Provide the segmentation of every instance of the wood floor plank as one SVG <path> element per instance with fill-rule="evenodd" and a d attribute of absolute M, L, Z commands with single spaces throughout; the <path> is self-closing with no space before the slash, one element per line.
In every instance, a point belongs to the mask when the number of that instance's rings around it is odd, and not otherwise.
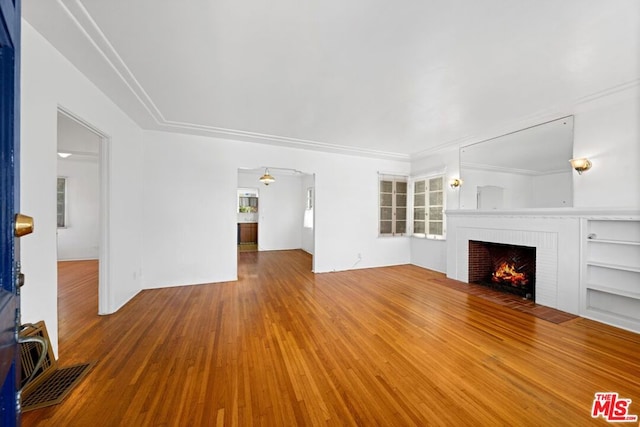
<path fill-rule="evenodd" d="M 23 414 L 23 426 L 145 426 L 438 425 L 480 425 L 557 426 L 608 425 L 607 421 L 589 416 L 595 392 L 612 391 L 632 400 L 630 413 L 640 415 L 640 335 L 579 318 L 556 324 L 463 291 L 459 283 L 447 288 L 445 275 L 409 265 L 312 275 L 310 256 L 302 251 L 239 252 L 239 281 L 233 282 L 143 291 L 114 315 L 97 316 L 97 262 L 90 261 L 61 263 L 59 269 L 60 365 L 99 360 L 94 369 L 63 403 Z"/>

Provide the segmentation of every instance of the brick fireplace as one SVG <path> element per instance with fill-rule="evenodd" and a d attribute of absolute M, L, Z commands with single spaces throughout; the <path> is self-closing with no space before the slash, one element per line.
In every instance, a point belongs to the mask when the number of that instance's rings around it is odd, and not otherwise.
<path fill-rule="evenodd" d="M 449 278 L 468 283 L 476 280 L 474 266 L 476 259 L 487 255 L 469 255 L 474 251 L 475 241 L 502 245 L 511 245 L 535 248 L 534 293 L 535 303 L 590 318 L 634 331 L 640 331 L 640 319 L 638 315 L 637 276 L 639 271 L 637 257 L 637 243 L 640 238 L 640 210 L 610 209 L 552 208 L 502 211 L 490 210 L 446 210 L 447 227 L 446 246 L 446 273 Z M 514 267 L 516 273 L 522 273 L 523 267 Z"/>
<path fill-rule="evenodd" d="M 559 309 L 574 314 L 579 313 L 580 289 L 580 220 L 573 210 L 559 210 L 503 211 L 473 211 L 467 210 L 447 211 L 447 277 L 469 283 L 469 241 L 475 241 L 535 248 L 535 281 L 532 294 L 537 304 Z"/>
<path fill-rule="evenodd" d="M 468 259 L 468 282 L 483 285 L 507 293 L 514 294 L 535 301 L 536 247 L 469 240 Z"/>

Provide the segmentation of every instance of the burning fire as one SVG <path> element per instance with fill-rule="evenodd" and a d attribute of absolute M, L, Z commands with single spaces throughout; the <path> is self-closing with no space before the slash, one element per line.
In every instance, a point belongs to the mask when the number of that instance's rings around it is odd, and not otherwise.
<path fill-rule="evenodd" d="M 527 284 L 529 280 L 524 273 L 520 273 L 516 271 L 515 266 L 506 262 L 502 262 L 499 266 L 493 274 L 492 272 L 492 281 L 496 283 L 508 283 L 514 286 L 523 286 Z"/>

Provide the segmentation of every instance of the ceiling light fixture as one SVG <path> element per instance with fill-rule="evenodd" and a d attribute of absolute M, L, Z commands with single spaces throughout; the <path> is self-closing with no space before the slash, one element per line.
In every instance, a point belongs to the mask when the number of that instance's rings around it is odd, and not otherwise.
<path fill-rule="evenodd" d="M 268 185 L 271 183 L 275 182 L 275 178 L 271 175 L 269 173 L 269 169 L 267 168 L 266 167 L 264 175 L 262 175 L 259 179 L 259 181 L 266 185 Z"/>
<path fill-rule="evenodd" d="M 71 153 L 63 152 L 59 152 L 57 153 L 59 157 L 63 158 L 67 158 L 71 156 L 73 154 Z"/>
<path fill-rule="evenodd" d="M 592 166 L 592 165 L 591 161 L 586 158 L 576 158 L 569 160 L 571 164 L 571 165 L 580 175 L 585 171 L 589 170 Z"/>

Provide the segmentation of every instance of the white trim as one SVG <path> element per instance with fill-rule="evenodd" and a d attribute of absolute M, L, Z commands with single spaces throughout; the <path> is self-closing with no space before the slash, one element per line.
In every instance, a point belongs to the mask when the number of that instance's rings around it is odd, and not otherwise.
<path fill-rule="evenodd" d="M 111 138 L 100 130 L 60 105 L 57 106 L 57 112 L 72 120 L 95 134 L 100 138 L 98 162 L 99 164 L 100 184 L 99 207 L 99 233 L 100 237 L 99 252 L 98 313 L 100 315 L 110 314 L 116 311 L 120 307 L 113 307 L 111 295 L 110 268 L 110 176 L 111 154 Z"/>
<path fill-rule="evenodd" d="M 100 146 L 99 168 L 100 178 L 100 235 L 99 258 L 99 301 L 98 314 L 103 315 L 115 312 L 110 296 L 111 285 L 110 280 L 110 217 L 109 213 L 110 209 L 110 175 L 111 153 L 111 140 L 109 137 L 102 135 Z"/>
<path fill-rule="evenodd" d="M 68 220 L 68 196 L 67 198 L 68 190 L 68 177 L 64 176 L 58 175 L 56 181 L 56 225 L 57 230 L 62 229 L 67 229 L 69 221 Z M 64 220 L 64 225 L 59 227 L 57 219 L 58 210 L 57 212 L 58 205 L 57 194 L 58 196 L 57 182 L 60 178 L 64 180 Z"/>
<path fill-rule="evenodd" d="M 480 216 L 499 217 L 503 216 L 514 217 L 571 217 L 601 219 L 636 220 L 640 219 L 640 210 L 633 208 L 532 208 L 528 209 L 500 210 L 479 210 L 467 209 L 445 210 L 446 216 Z"/>

